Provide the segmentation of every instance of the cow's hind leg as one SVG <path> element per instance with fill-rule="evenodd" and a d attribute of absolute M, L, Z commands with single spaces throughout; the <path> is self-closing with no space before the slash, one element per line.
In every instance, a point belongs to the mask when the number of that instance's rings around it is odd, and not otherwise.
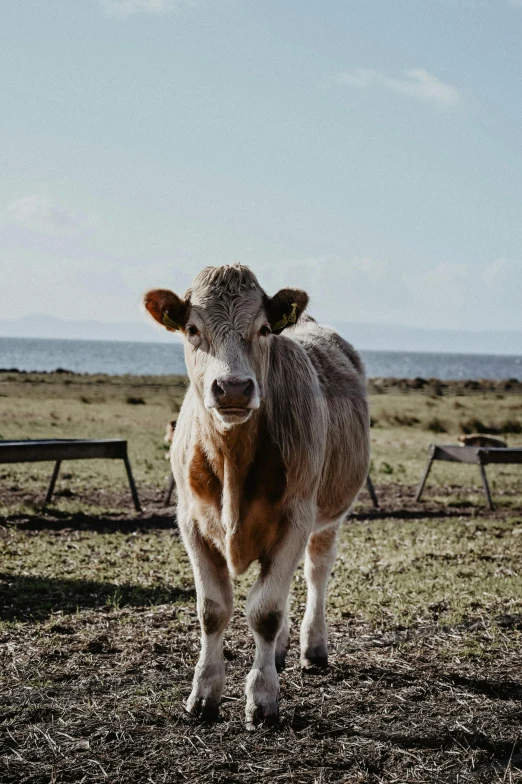
<path fill-rule="evenodd" d="M 184 537 L 192 564 L 196 583 L 198 616 L 201 628 L 201 653 L 194 674 L 192 690 L 186 705 L 187 711 L 195 716 L 199 716 L 207 722 L 217 719 L 225 681 L 225 669 L 223 655 L 223 634 L 232 614 L 233 596 L 231 581 L 226 562 L 222 555 L 198 536 L 194 531 Z"/>
<path fill-rule="evenodd" d="M 263 721 L 268 725 L 277 723 L 279 714 L 278 704 L 279 690 L 279 681 L 276 669 L 276 647 L 280 633 L 282 635 L 279 655 L 287 642 L 284 630 L 287 603 L 291 580 L 305 547 L 308 536 L 307 531 L 295 526 L 262 566 L 259 577 L 249 593 L 246 606 L 247 619 L 255 639 L 256 651 L 254 662 L 246 683 L 246 729 L 253 729 L 257 723 Z"/>
<path fill-rule="evenodd" d="M 275 655 L 275 664 L 277 672 L 280 672 L 285 666 L 287 653 L 289 646 L 290 629 L 289 622 L 289 613 L 288 600 L 287 600 L 284 611 L 283 618 L 280 630 L 276 640 Z"/>
<path fill-rule="evenodd" d="M 327 583 L 335 557 L 336 551 L 337 534 L 339 523 L 311 535 L 308 542 L 305 559 L 305 576 L 307 584 L 307 604 L 301 628 L 301 665 L 303 669 L 323 668 L 327 666 L 328 661 L 327 642 L 327 631 L 325 613 Z"/>

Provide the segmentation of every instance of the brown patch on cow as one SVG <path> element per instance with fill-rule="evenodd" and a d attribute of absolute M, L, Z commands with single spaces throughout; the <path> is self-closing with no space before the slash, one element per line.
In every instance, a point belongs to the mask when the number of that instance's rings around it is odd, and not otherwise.
<path fill-rule="evenodd" d="M 283 615 L 281 611 L 274 611 L 276 610 L 252 616 L 250 620 L 251 628 L 257 633 L 267 642 L 271 642 L 276 638 L 281 626 Z"/>
<path fill-rule="evenodd" d="M 285 467 L 281 453 L 273 441 L 266 427 L 266 423 L 261 421 L 257 436 L 257 446 L 255 456 L 248 470 L 241 489 L 241 499 L 239 509 L 239 523 L 231 541 L 231 553 L 235 570 L 239 573 L 243 573 L 254 560 L 264 561 L 280 540 L 287 528 L 287 518 L 284 512 L 283 499 L 287 484 Z"/>
<path fill-rule="evenodd" d="M 320 559 L 330 553 L 335 544 L 337 532 L 337 527 L 331 527 L 317 533 L 311 535 L 308 542 L 307 549 L 312 560 Z"/>
<path fill-rule="evenodd" d="M 202 535 L 226 556 L 231 570 L 238 574 L 243 573 L 253 561 L 259 560 L 263 562 L 280 541 L 287 529 L 288 522 L 283 500 L 287 485 L 286 468 L 280 451 L 268 431 L 265 419 L 263 415 L 244 429 L 236 428 L 221 443 L 217 438 L 209 444 L 212 450 L 210 456 L 204 451 L 200 441 L 195 444 L 189 466 L 189 480 L 191 490 L 200 501 L 199 510 L 196 514 L 198 527 Z M 225 541 L 225 528 L 222 521 L 225 460 L 227 465 L 228 478 L 225 490 L 233 495 L 232 509 L 237 510 L 237 523 Z"/>
<path fill-rule="evenodd" d="M 265 497 L 272 505 L 281 501 L 286 488 L 286 470 L 280 450 L 275 444 L 266 426 L 266 422 L 261 420 L 257 436 L 257 447 L 254 459 L 248 471 L 243 488 L 243 504 L 247 504 L 251 501 Z"/>
<path fill-rule="evenodd" d="M 215 474 L 205 453 L 199 443 L 197 443 L 189 466 L 189 479 L 191 490 L 204 502 L 213 506 L 219 511 L 221 510 L 222 486 L 220 479 Z"/>
<path fill-rule="evenodd" d="M 226 625 L 228 617 L 227 613 L 223 609 L 216 601 L 208 598 L 204 598 L 202 603 L 201 614 L 201 623 L 203 631 L 210 635 L 222 631 Z"/>

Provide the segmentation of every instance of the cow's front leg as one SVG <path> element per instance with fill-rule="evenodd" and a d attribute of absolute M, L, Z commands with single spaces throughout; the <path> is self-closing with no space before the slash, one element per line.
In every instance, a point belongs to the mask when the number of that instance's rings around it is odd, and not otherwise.
<path fill-rule="evenodd" d="M 200 537 L 193 528 L 189 534 L 183 537 L 188 549 L 194 572 L 197 595 L 197 609 L 201 630 L 201 653 L 194 674 L 192 691 L 187 701 L 186 707 L 188 712 L 208 722 L 217 719 L 225 681 L 225 669 L 223 655 L 223 634 L 232 614 L 233 602 L 233 594 L 229 572 L 224 558 L 216 549 Z"/>
<path fill-rule="evenodd" d="M 279 693 L 279 680 L 276 669 L 276 646 L 279 634 L 284 632 L 288 595 L 292 577 L 305 548 L 308 532 L 292 526 L 287 535 L 262 565 L 260 574 L 249 594 L 246 606 L 247 619 L 254 636 L 256 647 L 255 659 L 246 683 L 246 729 L 253 729 L 257 723 L 263 721 L 269 725 L 277 723 L 279 715 L 278 701 Z M 286 645 L 286 640 L 282 639 L 281 642 Z"/>
<path fill-rule="evenodd" d="M 301 628 L 301 665 L 305 670 L 317 667 L 325 668 L 328 662 L 327 641 L 327 631 L 325 613 L 327 582 L 335 559 L 338 523 L 310 536 L 306 551 L 305 564 L 305 576 L 307 584 L 307 599 L 306 608 Z"/>

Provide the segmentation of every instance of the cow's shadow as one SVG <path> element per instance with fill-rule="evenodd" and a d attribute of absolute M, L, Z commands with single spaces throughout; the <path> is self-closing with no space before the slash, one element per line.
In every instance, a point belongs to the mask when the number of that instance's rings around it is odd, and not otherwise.
<path fill-rule="evenodd" d="M 7 522 L 18 529 L 28 531 L 45 531 L 81 530 L 99 533 L 131 533 L 142 530 L 177 529 L 176 517 L 172 514 L 166 514 L 152 513 L 121 517 L 117 516 L 89 514 L 81 512 L 72 514 L 58 510 L 53 510 L 48 514 L 41 513 L 31 514 L 10 515 Z"/>
<path fill-rule="evenodd" d="M 17 575 L 0 572 L 0 621 L 43 621 L 56 612 L 74 613 L 78 610 L 107 608 L 134 607 L 148 607 L 153 604 L 165 604 L 183 601 L 194 601 L 195 592 L 193 587 L 182 587 L 166 585 L 152 586 L 143 586 L 128 584 L 119 585 L 103 581 L 73 580 L 36 576 Z"/>
<path fill-rule="evenodd" d="M 354 700 L 352 707 L 340 696 L 342 704 L 318 716 L 317 705 L 310 692 L 287 709 L 288 717 L 284 723 L 295 733 L 310 733 L 317 738 L 350 738 L 389 744 L 406 749 L 436 750 L 461 745 L 488 754 L 491 763 L 519 767 L 522 762 L 522 743 L 515 738 L 498 736 L 497 728 L 490 734 L 485 727 L 473 729 L 457 724 L 451 726 L 441 722 L 438 709 L 430 716 L 432 707 L 437 705 L 438 695 L 444 696 L 448 703 L 462 699 L 472 701 L 478 696 L 497 701 L 495 711 L 502 712 L 508 710 L 499 706 L 503 701 L 514 703 L 512 710 L 518 715 L 517 703 L 522 702 L 522 681 L 490 679 L 443 670 L 427 673 L 421 669 L 408 672 L 369 664 L 363 666 L 345 662 L 341 662 L 322 672 L 314 683 L 314 689 L 329 691 L 330 700 L 335 703 L 335 694 L 343 695 L 343 683 L 348 685 L 347 695 Z M 398 698 L 401 704 L 396 725 L 388 724 L 389 714 L 397 703 Z M 373 684 L 378 688 L 367 692 L 367 684 Z M 419 710 L 419 701 L 424 702 L 424 708 Z"/>

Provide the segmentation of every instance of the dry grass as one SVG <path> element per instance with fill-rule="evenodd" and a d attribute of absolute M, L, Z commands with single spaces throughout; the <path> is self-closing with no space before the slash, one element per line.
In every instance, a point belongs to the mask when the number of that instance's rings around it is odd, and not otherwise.
<path fill-rule="evenodd" d="M 226 636 L 227 685 L 220 722 L 212 727 L 195 723 L 183 710 L 199 648 L 191 571 L 169 511 L 161 503 L 166 472 L 162 439 L 165 422 L 178 407 L 184 387 L 179 379 L 114 379 L 51 375 L 43 380 L 3 379 L 0 430 L 3 437 L 98 436 L 102 434 L 127 437 L 144 509 L 143 516 L 132 512 L 122 468 L 99 460 L 64 467 L 57 500 L 46 513 L 39 508 L 50 466 L 1 466 L 0 497 L 4 518 L 0 526 L 0 777 L 2 784 L 172 782 L 327 782 L 483 784 L 522 781 L 522 471 L 506 467 L 490 472 L 498 510 L 487 513 L 473 466 L 436 465 L 425 504 L 414 504 L 414 487 L 424 463 L 428 436 L 425 425 L 435 415 L 448 424 L 450 442 L 461 418 L 520 419 L 520 392 L 474 390 L 473 396 L 392 390 L 371 397 L 377 425 L 373 430 L 373 473 L 381 508 L 373 511 L 364 492 L 343 531 L 329 595 L 330 667 L 324 674 L 302 677 L 298 659 L 298 625 L 305 597 L 301 570 L 294 580 L 291 612 L 294 623 L 288 665 L 281 679 L 281 726 L 251 734 L 243 731 L 243 687 L 254 649 L 241 610 L 252 572 L 236 583 L 237 610 Z M 127 397 L 143 398 L 145 405 L 128 405 Z"/>

